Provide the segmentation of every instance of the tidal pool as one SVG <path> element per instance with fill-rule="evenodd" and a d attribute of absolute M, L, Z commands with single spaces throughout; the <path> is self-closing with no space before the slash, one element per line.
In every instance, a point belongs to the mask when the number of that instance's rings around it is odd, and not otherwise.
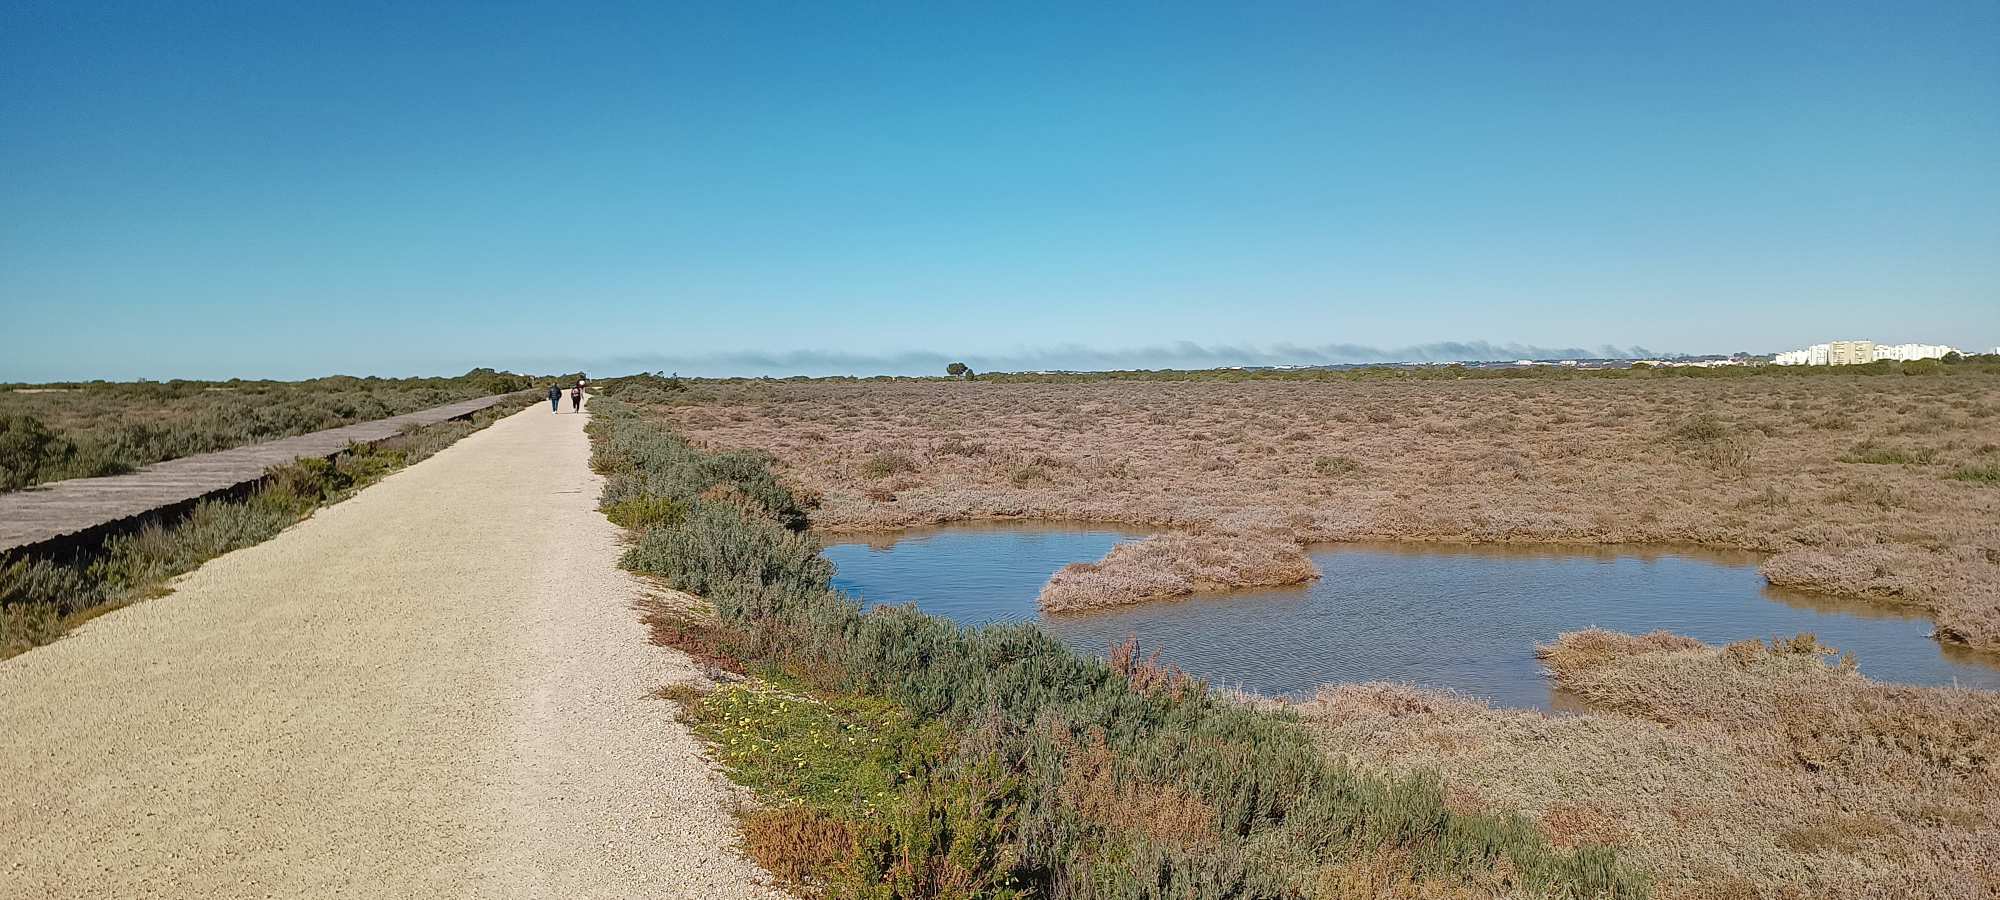
<path fill-rule="evenodd" d="M 1715 644 L 1813 631 L 1823 643 L 1857 655 L 1862 673 L 1878 680 L 2000 689 L 2000 669 L 1982 655 L 1936 643 L 1928 619 L 1882 606 L 1775 589 L 1763 582 L 1754 554 L 1648 548 L 1401 544 L 1320 544 L 1311 552 L 1324 577 L 1307 586 L 1212 595 L 1058 616 L 1040 615 L 1034 599 L 1049 575 L 1069 562 L 1098 560 L 1118 543 L 1145 534 L 1113 527 L 1012 524 L 947 527 L 854 539 L 834 537 L 823 553 L 838 569 L 835 585 L 869 604 L 914 602 L 924 611 L 965 624 L 1031 620 L 1079 650 L 1101 654 L 1129 637 L 1210 683 L 1269 695 L 1305 696 L 1324 683 L 1384 680 L 1455 690 L 1506 706 L 1550 709 L 1568 706 L 1540 669 L 1533 648 L 1563 632 L 1594 626 L 1631 633 L 1664 629 Z"/>

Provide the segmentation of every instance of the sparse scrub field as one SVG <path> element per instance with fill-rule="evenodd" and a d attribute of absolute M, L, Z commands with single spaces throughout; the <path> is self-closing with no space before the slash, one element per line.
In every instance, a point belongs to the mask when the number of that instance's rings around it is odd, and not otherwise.
<path fill-rule="evenodd" d="M 1332 378 L 1324 380 L 771 381 L 639 383 L 628 396 L 655 407 L 698 445 L 768 451 L 785 482 L 814 504 L 814 527 L 832 531 L 890 529 L 980 519 L 1092 520 L 1189 529 L 1222 554 L 1232 536 L 1279 531 L 1295 542 L 1377 540 L 1695 544 L 1769 552 L 1766 575 L 1777 584 L 1922 606 L 1937 619 L 1941 637 L 2000 651 L 2000 375 L 1960 366 L 1947 377 L 1849 374 L 1682 377 L 1661 373 L 1569 378 Z"/>
<path fill-rule="evenodd" d="M 151 523 L 136 532 L 111 536 L 100 544 L 53 557 L 0 553 L 0 660 L 53 641 L 88 618 L 137 601 L 166 593 L 169 580 L 229 551 L 262 542 L 326 504 L 336 502 L 396 470 L 426 458 L 520 407 L 503 403 L 464 419 L 417 428 L 373 445 L 357 445 L 331 459 L 304 459 L 271 469 L 262 483 L 242 498 L 204 500 L 173 522 Z"/>
<path fill-rule="evenodd" d="M 56 480 L 118 474 L 152 463 L 399 415 L 478 397 L 527 389 L 533 382 L 529 377 L 476 369 L 459 377 L 398 379 L 332 377 L 296 382 L 248 381 L 207 382 L 195 381 L 120 383 L 91 382 L 50 385 L 0 385 L 0 490 L 12 490 Z"/>
<path fill-rule="evenodd" d="M 1605 845 L 1555 848 L 1532 821 L 1501 813 L 1455 811 L 1434 776 L 1387 777 L 1356 771 L 1326 755 L 1293 717 L 1236 704 L 1128 646 L 1108 662 L 1072 651 L 1031 626 L 962 629 L 906 607 L 864 612 L 833 590 L 801 507 L 757 455 L 692 447 L 631 405 L 605 398 L 591 423 L 607 511 L 656 501 L 686 510 L 641 530 L 625 565 L 702 596 L 706 605 L 662 598 L 645 613 L 655 639 L 735 677 L 708 694 L 685 688 L 668 693 L 731 774 L 756 793 L 759 805 L 744 815 L 745 846 L 771 871 L 808 894 L 839 897 L 1641 897 L 1648 882 Z"/>
<path fill-rule="evenodd" d="M 1540 652 L 1558 684 L 1602 712 L 1573 717 L 1500 709 L 1453 695 L 1381 684 L 1332 687 L 1296 708 L 1329 751 L 1365 770 L 1391 775 L 1439 770 L 1450 788 L 1454 808 L 1520 810 L 1536 818 L 1559 844 L 1616 842 L 1657 877 L 1662 897 L 1988 898 L 2000 891 L 2000 702 L 1992 692 L 1876 684 L 1831 658 L 1810 636 L 1713 648 L 1683 637 L 1589 631 L 1569 634 Z"/>

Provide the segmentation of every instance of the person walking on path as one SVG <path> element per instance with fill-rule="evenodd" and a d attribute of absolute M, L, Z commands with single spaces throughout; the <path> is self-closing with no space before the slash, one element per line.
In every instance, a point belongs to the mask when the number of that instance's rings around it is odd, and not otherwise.
<path fill-rule="evenodd" d="M 580 405 L 583 394 L 583 390 L 580 383 L 573 387 L 570 392 L 570 398 L 572 401 L 573 412 L 580 412 Z"/>
<path fill-rule="evenodd" d="M 558 385 L 551 384 L 548 391 L 548 397 L 551 404 L 552 413 L 559 413 L 559 405 L 561 397 L 561 391 Z"/>

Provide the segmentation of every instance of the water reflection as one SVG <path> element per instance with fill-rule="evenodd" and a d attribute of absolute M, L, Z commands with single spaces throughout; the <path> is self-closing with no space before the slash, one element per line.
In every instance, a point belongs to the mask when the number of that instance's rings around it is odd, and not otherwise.
<path fill-rule="evenodd" d="M 2000 672 L 1983 656 L 1929 640 L 1930 622 L 1910 610 L 1770 588 L 1756 571 L 1756 554 L 1688 548 L 1518 545 L 1340 544 L 1312 548 L 1324 577 L 1309 586 L 1198 597 L 1057 617 L 1039 617 L 1033 599 L 1050 574 L 1068 562 L 1100 559 L 1114 545 L 1141 533 L 1116 527 L 1004 524 L 873 535 L 863 543 L 832 543 L 825 552 L 839 569 L 837 585 L 872 603 L 915 602 L 925 610 L 966 624 L 1032 619 L 1076 648 L 1099 653 L 1130 635 L 1213 683 L 1269 694 L 1301 695 L 1330 682 L 1388 680 L 1455 689 L 1511 706 L 1566 709 L 1541 672 L 1533 647 L 1565 631 L 1594 626 L 1633 632 L 1665 629 L 1713 643 L 1814 631 L 1824 643 L 1855 653 L 1865 674 L 1885 680 L 2000 688 Z"/>

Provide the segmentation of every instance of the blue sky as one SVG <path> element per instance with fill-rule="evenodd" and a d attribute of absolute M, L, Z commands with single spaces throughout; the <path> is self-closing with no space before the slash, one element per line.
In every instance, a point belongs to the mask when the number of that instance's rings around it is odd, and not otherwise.
<path fill-rule="evenodd" d="M 1844 337 L 2000 345 L 2000 4 L 1980 3 L 949 4 L 307 4 L 7 3 L 0 12 L 0 380 L 444 373 L 474 366 L 718 374 L 925 371 L 952 357 L 990 368 L 1183 364 L 1601 347 L 1693 352 L 1766 351 Z"/>

